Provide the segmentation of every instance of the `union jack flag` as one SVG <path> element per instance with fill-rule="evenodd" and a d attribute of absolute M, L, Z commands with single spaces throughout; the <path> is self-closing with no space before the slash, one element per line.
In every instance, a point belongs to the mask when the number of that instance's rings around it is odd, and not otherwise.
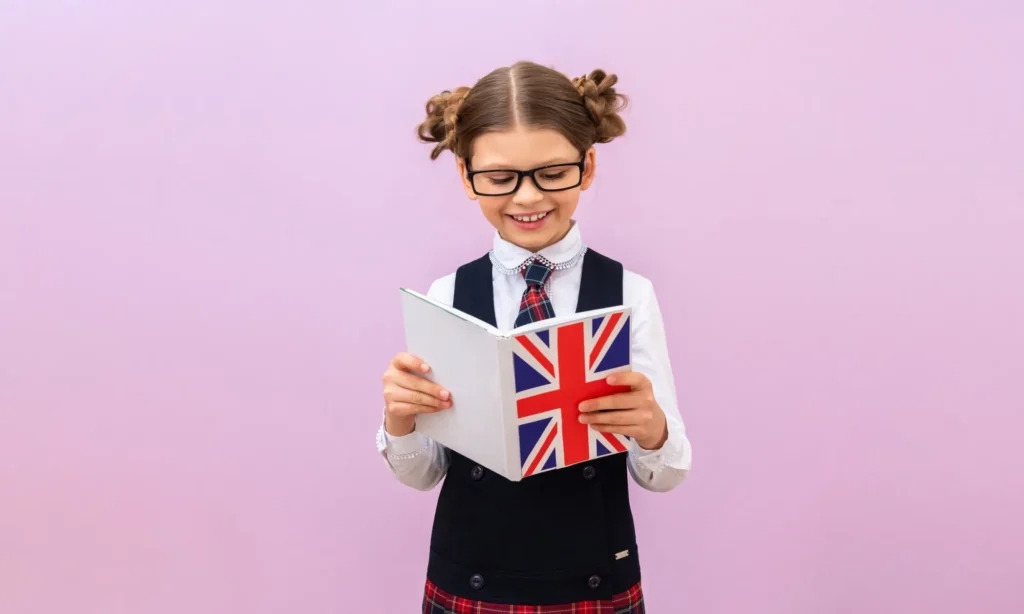
<path fill-rule="evenodd" d="M 526 477 L 541 472 L 568 466 L 602 456 L 627 451 L 630 439 L 625 436 L 598 432 L 579 421 L 579 405 L 583 401 L 627 390 L 627 387 L 609 385 L 604 379 L 612 373 L 629 370 L 631 364 L 630 341 L 630 317 L 625 311 L 620 311 L 535 332 L 515 336 L 513 351 L 517 417 L 522 476 Z"/>

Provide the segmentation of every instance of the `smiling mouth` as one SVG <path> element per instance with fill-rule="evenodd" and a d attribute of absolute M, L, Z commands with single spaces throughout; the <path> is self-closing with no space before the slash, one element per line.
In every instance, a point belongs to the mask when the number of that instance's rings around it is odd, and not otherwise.
<path fill-rule="evenodd" d="M 544 219 L 551 211 L 544 212 L 522 215 L 510 215 L 508 216 L 519 222 L 535 222 Z"/>

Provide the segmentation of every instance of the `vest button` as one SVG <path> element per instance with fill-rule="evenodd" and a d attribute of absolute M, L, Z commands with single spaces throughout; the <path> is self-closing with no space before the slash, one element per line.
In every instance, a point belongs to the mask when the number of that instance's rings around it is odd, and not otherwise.
<path fill-rule="evenodd" d="M 470 585 L 472 589 L 476 590 L 480 590 L 484 585 L 484 578 L 479 574 L 473 574 L 470 579 Z"/>
<path fill-rule="evenodd" d="M 584 478 L 588 480 L 592 479 L 596 476 L 596 471 L 594 467 L 590 465 L 586 465 L 583 469 L 582 473 Z"/>
<path fill-rule="evenodd" d="M 484 476 L 484 471 L 482 467 L 478 465 L 471 469 L 470 475 L 473 480 L 479 480 Z"/>
<path fill-rule="evenodd" d="M 592 589 L 596 589 L 600 586 L 601 582 L 601 578 L 597 575 L 592 575 L 588 580 L 588 586 Z"/>

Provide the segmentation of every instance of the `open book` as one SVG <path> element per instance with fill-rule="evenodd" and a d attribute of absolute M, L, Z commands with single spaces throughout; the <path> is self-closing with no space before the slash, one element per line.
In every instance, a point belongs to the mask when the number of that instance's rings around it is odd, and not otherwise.
<path fill-rule="evenodd" d="M 579 403 L 629 389 L 609 386 L 605 380 L 612 373 L 631 370 L 630 308 L 620 307 L 586 312 L 546 320 L 504 332 L 476 318 L 407 289 L 401 290 L 407 350 L 432 366 L 427 377 L 452 392 L 452 407 L 436 413 L 417 415 L 416 430 L 512 481 L 628 450 L 629 437 L 598 432 L 579 422 Z"/>

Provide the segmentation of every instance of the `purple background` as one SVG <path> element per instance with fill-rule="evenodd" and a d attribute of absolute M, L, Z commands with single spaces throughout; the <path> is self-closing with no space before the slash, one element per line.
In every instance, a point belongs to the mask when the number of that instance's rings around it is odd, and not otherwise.
<path fill-rule="evenodd" d="M 490 229 L 459 188 L 450 155 L 433 164 L 412 135 L 428 96 L 525 57 L 577 75 L 600 66 L 617 73 L 632 101 L 627 138 L 599 149 L 599 181 L 580 206 L 587 241 L 654 280 L 665 312 L 683 414 L 695 447 L 695 469 L 683 487 L 664 496 L 633 490 L 651 612 L 716 614 L 1005 613 L 1024 611 L 1022 436 L 1024 351 L 1024 6 L 1009 1 L 525 2 L 167 2 L 0 1 L 0 611 L 10 614 L 417 612 L 434 499 L 397 484 L 373 450 L 384 364 L 402 345 L 397 285 L 419 288 L 487 249 Z"/>

